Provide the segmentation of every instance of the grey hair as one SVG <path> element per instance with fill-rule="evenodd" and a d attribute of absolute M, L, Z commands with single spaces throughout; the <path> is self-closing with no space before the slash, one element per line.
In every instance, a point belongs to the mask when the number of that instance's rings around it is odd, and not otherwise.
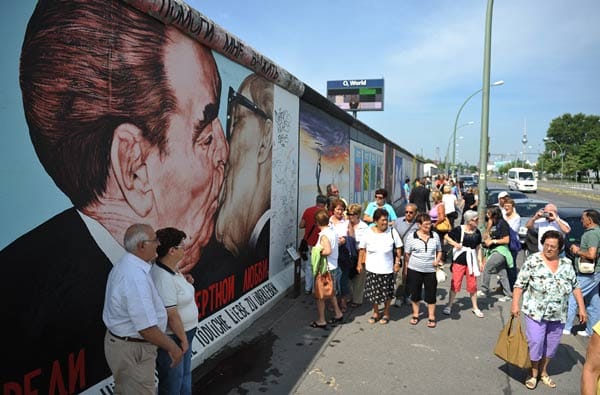
<path fill-rule="evenodd" d="M 131 253 L 135 253 L 138 248 L 138 244 L 148 239 L 149 235 L 153 230 L 151 226 L 147 224 L 132 224 L 126 231 L 124 237 L 124 244 L 125 250 Z"/>

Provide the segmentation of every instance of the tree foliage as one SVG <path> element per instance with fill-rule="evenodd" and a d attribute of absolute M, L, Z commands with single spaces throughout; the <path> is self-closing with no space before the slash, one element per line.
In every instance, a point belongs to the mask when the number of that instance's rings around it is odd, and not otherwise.
<path fill-rule="evenodd" d="M 594 170 L 597 175 L 600 168 L 600 116 L 594 115 L 587 115 L 580 113 L 573 115 L 566 113 L 561 116 L 552 120 L 548 129 L 544 152 L 541 156 L 538 165 L 546 173 L 560 173 L 564 165 L 564 175 L 572 175 L 578 172 L 583 174 L 588 170 Z"/>

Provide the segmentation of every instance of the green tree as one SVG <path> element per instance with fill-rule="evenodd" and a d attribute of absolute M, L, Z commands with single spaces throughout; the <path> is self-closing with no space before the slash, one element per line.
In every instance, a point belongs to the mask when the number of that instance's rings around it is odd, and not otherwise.
<path fill-rule="evenodd" d="M 547 141 L 545 144 L 545 151 L 540 159 L 543 163 L 544 171 L 552 173 L 559 173 L 561 168 L 561 158 L 560 156 L 561 148 L 564 152 L 564 169 L 565 175 L 569 174 L 572 175 L 578 172 L 585 172 L 589 169 L 594 170 L 598 176 L 598 172 L 600 169 L 600 116 L 596 115 L 587 115 L 580 113 L 573 115 L 566 113 L 560 117 L 552 120 L 546 136 L 557 143 Z M 558 154 L 552 159 L 551 151 L 555 151 Z"/>

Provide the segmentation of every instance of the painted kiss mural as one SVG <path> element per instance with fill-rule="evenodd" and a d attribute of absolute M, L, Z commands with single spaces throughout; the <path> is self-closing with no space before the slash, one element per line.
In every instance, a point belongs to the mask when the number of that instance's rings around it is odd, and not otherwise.
<path fill-rule="evenodd" d="M 104 359 L 102 309 L 107 275 L 124 250 L 121 245 L 125 229 L 134 222 L 148 223 L 156 229 L 176 226 L 188 235 L 182 271 L 193 275 L 200 320 L 211 316 L 270 279 L 270 212 L 281 207 L 271 207 L 271 183 L 274 137 L 290 132 L 290 113 L 297 115 L 298 100 L 288 100 L 296 109 L 277 107 L 274 91 L 283 91 L 235 63 L 221 57 L 184 34 L 119 1 L 72 1 L 68 5 L 55 1 L 40 1 L 29 21 L 20 56 L 20 86 L 27 125 L 13 133 L 28 133 L 42 166 L 58 188 L 72 202 L 72 206 L 14 240 L 0 251 L 3 272 L 0 281 L 5 340 L 3 354 L 6 361 L 0 373 L 3 392 L 79 393 L 111 375 Z M 288 119 L 287 129 L 274 132 L 274 115 Z M 261 289 L 263 299 L 280 291 L 272 287 Z M 236 321 L 224 313 L 223 323 Z M 195 341 L 195 355 L 204 344 Z M 298 137 L 294 134 L 285 137 L 292 141 Z"/>

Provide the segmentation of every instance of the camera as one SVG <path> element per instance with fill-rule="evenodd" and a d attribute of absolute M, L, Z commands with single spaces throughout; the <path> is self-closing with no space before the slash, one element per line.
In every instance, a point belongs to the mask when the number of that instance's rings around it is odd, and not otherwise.
<path fill-rule="evenodd" d="M 546 219 L 549 219 L 551 217 L 550 213 L 546 212 L 543 212 L 542 217 Z"/>

